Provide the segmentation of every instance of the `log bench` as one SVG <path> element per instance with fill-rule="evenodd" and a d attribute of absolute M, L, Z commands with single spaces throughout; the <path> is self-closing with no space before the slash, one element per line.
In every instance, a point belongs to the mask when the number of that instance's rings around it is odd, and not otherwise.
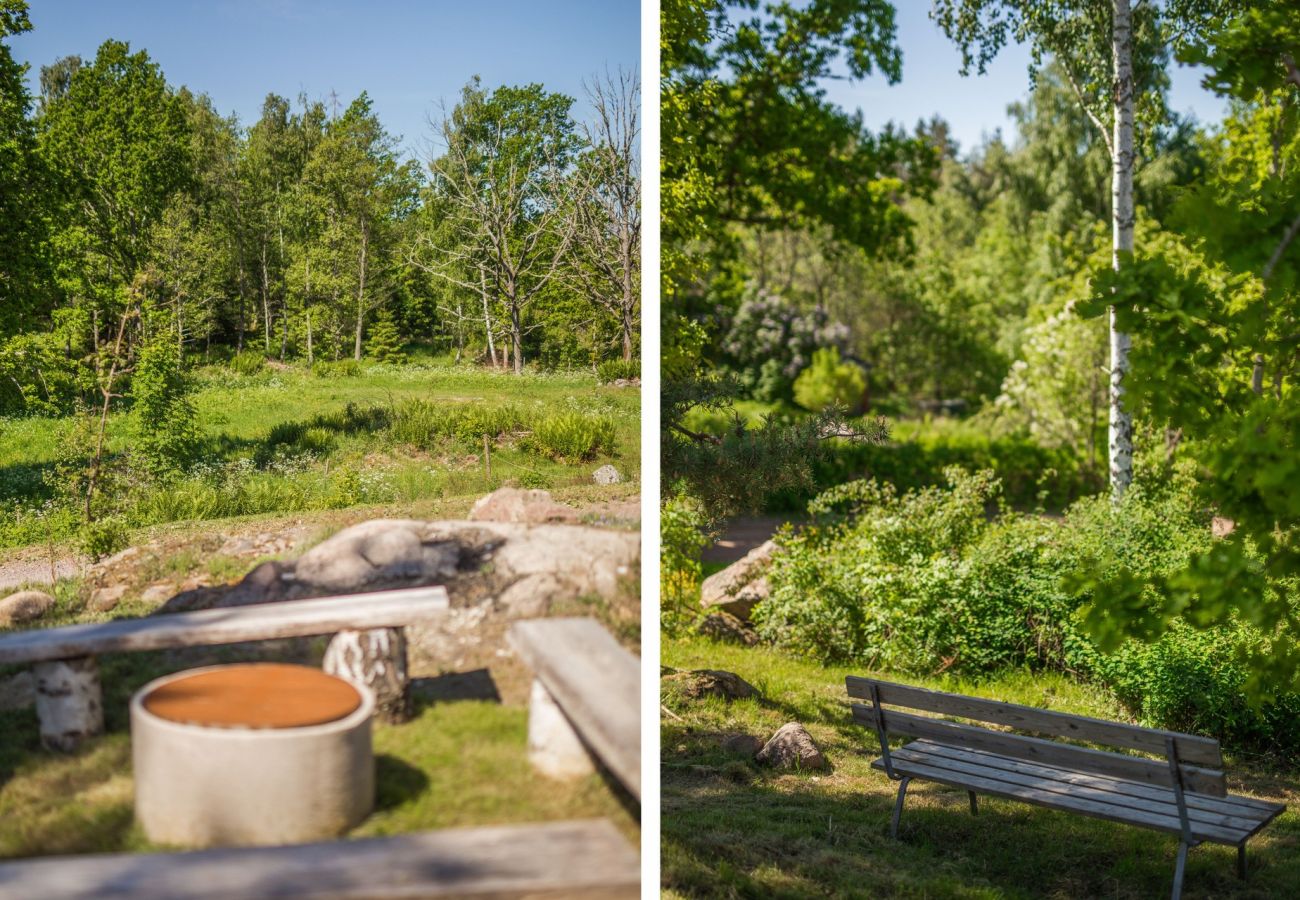
<path fill-rule="evenodd" d="M 597 761 L 639 801 L 641 792 L 640 753 L 640 662 L 592 618 L 553 618 L 519 621 L 511 627 L 508 640 L 534 673 L 529 713 L 529 758 L 535 768 L 552 777 L 577 777 L 593 772 Z"/>
<path fill-rule="evenodd" d="M 908 784 L 917 778 L 968 790 L 972 815 L 977 812 L 977 794 L 996 796 L 1176 835 L 1179 841 L 1171 896 L 1180 898 L 1188 849 L 1209 841 L 1237 847 L 1239 877 L 1246 877 L 1246 841 L 1286 809 L 1284 805 L 1227 793 L 1219 741 L 1206 737 L 1154 729 L 853 676 L 846 677 L 848 696 L 868 703 L 852 703 L 853 719 L 876 732 L 882 756 L 871 764 L 899 783 L 890 832 L 896 838 Z M 900 708 L 951 716 L 1033 733 L 1159 755 L 1159 760 L 903 712 Z M 895 735 L 915 739 L 900 748 L 890 749 L 889 739 Z"/>
<path fill-rule="evenodd" d="M 33 664 L 37 709 L 43 746 L 70 752 L 88 738 L 103 732 L 102 694 L 96 659 L 101 654 L 219 645 L 250 641 L 334 634 L 323 661 L 326 670 L 375 692 L 378 711 L 390 719 L 402 717 L 407 701 L 406 651 L 401 627 L 444 614 L 448 607 L 447 593 L 440 586 L 408 589 L 150 616 L 11 633 L 0 636 L 0 664 Z"/>
<path fill-rule="evenodd" d="M 238 898 L 302 898 L 308 900 L 412 900 L 416 898 L 638 898 L 640 861 L 636 852 L 607 819 L 540 824 L 444 830 L 377 838 L 259 848 L 219 849 L 179 853 L 63 856 L 0 864 L 0 900 L 163 900 L 234 900 Z"/>

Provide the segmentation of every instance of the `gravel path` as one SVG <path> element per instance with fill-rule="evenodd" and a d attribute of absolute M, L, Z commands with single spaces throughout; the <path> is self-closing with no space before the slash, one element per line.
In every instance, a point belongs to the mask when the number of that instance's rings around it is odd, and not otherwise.
<path fill-rule="evenodd" d="M 0 592 L 10 591 L 24 584 L 51 584 L 53 580 L 51 576 L 51 564 L 48 556 L 41 556 L 28 552 L 0 562 Z M 80 570 L 79 560 L 72 558 L 55 559 L 54 567 L 57 578 L 65 578 L 73 576 Z"/>

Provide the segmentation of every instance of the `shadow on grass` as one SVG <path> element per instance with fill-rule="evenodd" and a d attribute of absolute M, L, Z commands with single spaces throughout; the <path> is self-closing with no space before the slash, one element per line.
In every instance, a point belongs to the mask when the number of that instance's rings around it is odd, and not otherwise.
<path fill-rule="evenodd" d="M 411 701 L 416 715 L 426 707 L 441 703 L 470 700 L 490 702 L 500 704 L 503 700 L 488 668 L 481 668 L 465 672 L 451 672 L 436 676 L 412 678 L 410 684 Z"/>
<path fill-rule="evenodd" d="M 887 831 L 896 788 L 885 776 L 841 778 L 815 775 L 772 775 L 739 760 L 718 767 L 691 763 L 699 757 L 666 749 L 663 783 L 663 886 L 685 896 L 1010 897 L 1152 897 L 1168 895 L 1177 841 L 1172 836 L 982 796 L 979 816 L 970 816 L 965 791 L 913 781 L 901 822 L 900 840 L 891 840 Z M 1250 876 L 1245 882 L 1235 878 L 1235 849 L 1209 844 L 1194 849 L 1189 857 L 1184 897 L 1263 897 L 1300 896 L 1300 830 L 1294 822 L 1279 822 L 1249 842 Z"/>
<path fill-rule="evenodd" d="M 418 768 L 390 754 L 381 753 L 375 756 L 375 770 L 376 788 L 375 811 L 380 812 L 397 808 L 413 796 L 421 794 L 429 788 L 430 780 L 426 774 Z"/>

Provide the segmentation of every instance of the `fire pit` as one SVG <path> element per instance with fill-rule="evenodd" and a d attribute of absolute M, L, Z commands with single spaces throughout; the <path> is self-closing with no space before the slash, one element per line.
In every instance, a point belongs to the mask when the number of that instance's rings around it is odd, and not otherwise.
<path fill-rule="evenodd" d="M 260 663 L 209 667 L 171 675 L 149 683 L 132 698 L 131 715 L 136 815 L 150 841 L 195 847 L 292 843 L 336 837 L 364 819 L 374 804 L 374 772 L 370 725 L 375 701 L 369 691 L 307 666 Z"/>

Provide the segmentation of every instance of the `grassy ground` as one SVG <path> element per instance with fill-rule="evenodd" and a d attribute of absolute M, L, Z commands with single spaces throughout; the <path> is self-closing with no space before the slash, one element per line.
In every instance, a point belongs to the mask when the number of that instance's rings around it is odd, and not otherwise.
<path fill-rule="evenodd" d="M 130 473 L 113 489 L 120 515 L 132 529 L 170 522 L 374 506 L 392 507 L 478 496 L 507 482 L 571 492 L 591 485 L 591 471 L 609 461 L 633 482 L 639 475 L 639 388 L 599 386 L 591 373 L 536 373 L 519 376 L 435 360 L 400 366 L 364 365 L 356 375 L 320 377 L 300 368 L 280 367 L 245 376 L 216 365 L 195 371 L 193 400 L 203 438 L 202 459 L 185 477 L 168 485 L 140 481 Z M 370 414 L 390 412 L 410 400 L 423 400 L 437 410 L 508 408 L 528 423 L 570 412 L 608 420 L 614 428 L 613 448 L 587 460 L 557 459 L 529 447 L 518 429 L 492 442 L 489 475 L 481 444 L 447 439 L 422 447 L 394 439 Z M 71 511 L 50 506 L 54 496 L 45 482 L 73 428 L 72 419 L 35 418 L 0 420 L 0 547 L 16 547 L 69 537 L 76 523 Z M 130 449 L 135 432 L 129 413 L 111 417 L 108 449 L 115 455 Z"/>
<path fill-rule="evenodd" d="M 762 700 L 733 701 L 666 699 L 667 707 L 681 719 L 663 718 L 663 886 L 667 897 L 801 897 L 1136 898 L 1168 895 L 1177 841 L 1171 836 L 992 798 L 981 798 L 980 817 L 970 817 L 965 792 L 919 781 L 910 788 L 898 842 L 887 834 L 897 786 L 872 768 L 874 736 L 851 722 L 844 692 L 845 674 L 870 674 L 857 669 L 827 668 L 766 648 L 743 648 L 698 638 L 663 639 L 663 663 L 676 668 L 717 668 L 737 673 L 763 692 Z M 1292 808 L 1249 843 L 1250 879 L 1235 878 L 1235 849 L 1206 844 L 1190 852 L 1184 897 L 1280 898 L 1300 896 L 1300 780 L 1295 772 L 1275 772 L 1257 761 L 1227 760 L 1231 791 L 1288 803 Z M 1101 695 L 1065 678 L 1024 673 L 978 684 L 936 680 L 908 682 L 1082 714 L 1123 718 Z M 788 720 L 804 723 L 832 765 L 822 773 L 775 773 L 720 748 L 718 735 L 743 732 L 765 739 Z"/>

